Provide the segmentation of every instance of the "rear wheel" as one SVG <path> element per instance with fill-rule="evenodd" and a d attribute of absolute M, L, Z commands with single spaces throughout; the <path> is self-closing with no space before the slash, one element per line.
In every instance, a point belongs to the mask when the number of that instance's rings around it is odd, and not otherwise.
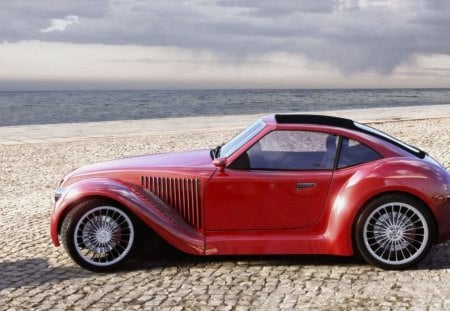
<path fill-rule="evenodd" d="M 404 269 L 415 265 L 425 256 L 431 247 L 434 237 L 435 228 L 433 226 L 434 223 L 431 215 L 427 208 L 419 201 L 406 195 L 396 194 L 388 194 L 374 200 L 367 205 L 358 218 L 355 230 L 355 239 L 357 247 L 360 253 L 367 261 L 384 269 Z"/>
<path fill-rule="evenodd" d="M 130 255 L 135 245 L 135 226 L 131 216 L 116 204 L 102 200 L 95 199 L 84 202 L 75 207 L 66 217 L 63 222 L 61 230 L 61 238 L 65 248 L 72 259 L 81 266 L 89 270 L 97 272 L 111 271 L 123 264 Z"/>

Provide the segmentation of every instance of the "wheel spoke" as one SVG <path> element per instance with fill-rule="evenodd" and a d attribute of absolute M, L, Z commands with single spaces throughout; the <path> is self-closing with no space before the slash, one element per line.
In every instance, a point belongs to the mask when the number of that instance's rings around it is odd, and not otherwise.
<path fill-rule="evenodd" d="M 384 209 L 385 213 L 384 213 L 386 216 L 386 218 L 384 219 L 386 222 L 388 226 L 388 227 L 392 226 L 391 220 L 390 217 L 390 213 L 387 209 L 387 208 Z"/>
<path fill-rule="evenodd" d="M 419 222 L 422 223 L 421 219 L 418 219 L 414 221 L 412 221 L 409 219 L 407 220 L 409 220 L 407 224 L 403 227 L 401 228 L 405 230 L 407 229 L 405 228 L 411 228 L 409 227 L 417 228 L 419 227 L 414 225 Z"/>

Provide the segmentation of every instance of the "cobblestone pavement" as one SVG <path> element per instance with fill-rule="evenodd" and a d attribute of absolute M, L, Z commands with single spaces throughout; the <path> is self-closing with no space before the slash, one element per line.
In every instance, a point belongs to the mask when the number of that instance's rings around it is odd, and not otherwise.
<path fill-rule="evenodd" d="M 161 136 L 107 138 L 58 143 L 44 143 L 4 146 L 0 148 L 0 244 L 0 309 L 87 309 L 92 310 L 109 309 L 113 310 L 134 309 L 207 310 L 290 309 L 385 309 L 450 310 L 450 243 L 435 246 L 428 257 L 416 268 L 408 271 L 384 271 L 353 258 L 321 256 L 193 257 L 169 250 L 156 254 L 143 254 L 128 264 L 122 271 L 106 274 L 95 274 L 77 267 L 66 255 L 63 248 L 55 248 L 51 245 L 48 232 L 50 203 L 54 186 L 65 173 L 78 166 L 102 160 L 143 153 L 190 149 L 212 146 L 227 140 L 234 132 L 222 132 L 165 134 Z M 427 150 L 449 169 L 450 163 L 448 126 L 450 118 L 430 121 L 417 121 L 393 122 L 375 125 Z"/>

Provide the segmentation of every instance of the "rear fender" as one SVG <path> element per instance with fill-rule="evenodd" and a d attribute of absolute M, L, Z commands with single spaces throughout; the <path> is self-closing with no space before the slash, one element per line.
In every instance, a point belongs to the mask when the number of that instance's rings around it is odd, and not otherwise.
<path fill-rule="evenodd" d="M 108 178 L 92 178 L 79 181 L 69 186 L 61 197 L 55 204 L 52 212 L 51 229 L 51 234 L 52 240 L 55 246 L 59 246 L 58 231 L 65 215 L 76 205 L 86 199 L 94 197 L 101 197 L 115 201 L 140 219 L 160 236 L 177 249 L 191 254 L 200 255 L 205 255 L 205 243 L 203 234 L 199 233 L 183 220 L 177 212 L 156 197 L 133 185 L 127 184 L 120 181 Z"/>
<path fill-rule="evenodd" d="M 422 162 L 410 160 L 394 159 L 387 159 L 374 166 L 370 165 L 339 170 L 334 173 L 331 189 L 335 189 L 329 198 L 329 211 L 325 234 L 330 243 L 330 252 L 345 255 L 351 255 L 353 248 L 353 225 L 361 210 L 369 201 L 382 194 L 396 192 L 407 194 L 419 199 L 428 207 L 436 219 L 439 215 L 439 205 L 437 193 L 442 186 L 442 182 L 432 176 L 437 176 L 436 171 L 431 174 L 431 170 Z"/>

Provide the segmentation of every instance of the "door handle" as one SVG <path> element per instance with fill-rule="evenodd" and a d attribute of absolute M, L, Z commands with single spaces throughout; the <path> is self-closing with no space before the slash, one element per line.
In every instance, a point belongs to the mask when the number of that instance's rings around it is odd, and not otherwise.
<path fill-rule="evenodd" d="M 306 189 L 308 188 L 312 188 L 316 187 L 316 183 L 310 182 L 307 182 L 303 183 L 297 183 L 296 188 L 298 190 Z"/>

